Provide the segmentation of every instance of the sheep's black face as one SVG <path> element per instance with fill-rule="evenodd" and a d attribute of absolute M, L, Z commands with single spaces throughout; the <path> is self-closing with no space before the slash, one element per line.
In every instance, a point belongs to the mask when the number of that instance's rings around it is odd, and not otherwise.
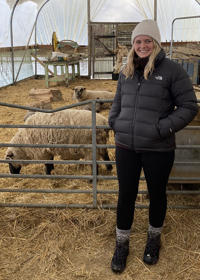
<path fill-rule="evenodd" d="M 21 166 L 17 167 L 14 167 L 10 162 L 9 164 L 9 169 L 11 174 L 20 174 Z"/>
<path fill-rule="evenodd" d="M 81 98 L 81 97 L 83 93 L 86 88 L 80 87 L 78 87 L 76 88 L 75 89 L 76 98 L 79 98 L 77 99 Z"/>

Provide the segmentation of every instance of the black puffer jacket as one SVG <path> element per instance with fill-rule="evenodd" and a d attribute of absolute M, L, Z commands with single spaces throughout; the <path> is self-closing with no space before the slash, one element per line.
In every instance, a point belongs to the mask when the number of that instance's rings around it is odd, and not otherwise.
<path fill-rule="evenodd" d="M 195 116 L 198 112 L 197 100 L 190 79 L 184 69 L 178 64 L 165 57 L 165 53 L 162 49 L 155 60 L 155 69 L 146 81 L 136 70 L 133 78 L 126 78 L 122 72 L 120 73 L 117 87 L 117 91 L 109 115 L 109 125 L 114 131 L 116 144 L 137 151 L 167 151 L 175 149 L 175 133 L 185 127 Z"/>

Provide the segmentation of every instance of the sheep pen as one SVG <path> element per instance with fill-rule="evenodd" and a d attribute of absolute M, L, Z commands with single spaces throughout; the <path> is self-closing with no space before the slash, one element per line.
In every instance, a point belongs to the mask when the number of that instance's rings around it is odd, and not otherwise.
<path fill-rule="evenodd" d="M 91 149 L 77 148 L 60 148 L 58 144 L 92 144 L 92 130 L 90 129 L 65 128 L 65 126 L 92 126 L 92 114 L 88 110 L 66 109 L 58 112 L 48 113 L 37 112 L 27 118 L 24 124 L 29 125 L 39 126 L 43 125 L 52 126 L 55 128 L 44 129 L 34 128 L 20 128 L 11 141 L 12 144 L 32 144 L 34 145 L 39 144 L 43 145 L 48 144 L 57 144 L 58 148 L 48 147 L 34 149 L 36 148 L 18 147 L 9 147 L 6 152 L 6 159 L 11 160 L 11 159 L 18 160 L 53 160 L 56 155 L 65 160 L 77 160 L 79 159 L 92 160 L 92 153 Z M 109 137 L 108 129 L 102 129 L 96 128 L 96 140 L 97 144 L 106 144 Z M 96 156 L 97 160 L 109 160 L 108 152 L 106 148 L 97 149 Z M 100 114 L 96 114 L 96 125 L 108 126 L 107 119 Z M 15 164 L 9 163 L 10 172 L 14 174 L 19 174 L 22 166 L 20 163 Z M 46 174 L 50 175 L 52 170 L 54 169 L 54 164 L 49 163 L 45 164 Z M 113 165 L 106 165 L 107 170 L 111 170 Z M 59 129 L 55 127 L 59 125 L 64 128 Z M 97 175 L 98 173 L 98 165 L 97 167 Z"/>
<path fill-rule="evenodd" d="M 109 209 L 95 209 L 15 208 L 1 207 L 0 224 L 1 241 L 0 246 L 1 251 L 0 258 L 0 279 L 4 280 L 70 280 L 81 279 L 90 280 L 99 279 L 112 280 L 116 279 L 129 280 L 133 279 L 140 280 L 184 280 L 188 279 L 199 280 L 200 270 L 200 223 L 200 211 L 195 209 L 168 209 L 162 237 L 162 245 L 159 263 L 155 266 L 150 267 L 141 262 L 146 239 L 146 233 L 148 225 L 148 209 L 136 209 L 135 218 L 130 241 L 130 253 L 127 264 L 127 268 L 122 275 L 114 275 L 109 267 L 115 244 L 115 210 Z M 58 189 L 67 188 L 76 190 L 78 188 L 91 190 L 91 186 L 86 180 L 48 179 L 0 178 L 1 190 L 5 187 L 15 189 Z M 1 203 L 71 203 L 75 201 L 89 203 L 92 197 L 87 194 L 70 194 L 12 193 L 0 192 Z M 11 86 L 0 89 L 1 102 L 23 105 L 27 104 L 29 100 L 28 93 L 32 87 L 45 88 L 44 80 L 34 80 L 30 79 Z M 109 90 L 115 92 L 117 82 L 110 80 L 91 80 L 80 78 L 70 83 L 69 87 L 59 86 L 65 100 L 51 103 L 54 109 L 72 103 L 72 88 L 80 84 L 90 89 Z M 22 124 L 26 111 L 18 109 L 1 106 L 0 115 L 2 124 Z M 168 195 L 169 204 L 178 204 L 186 205 L 194 203 L 199 205 L 200 195 Z M 86 170 L 73 165 L 61 165 L 56 170 L 56 174 L 74 174 L 78 173 L 85 174 Z M 16 132 L 17 128 L 1 128 L 1 143 L 10 141 Z M 100 206 L 103 202 L 116 203 L 117 196 L 110 194 L 98 194 L 98 202 Z M 117 190 L 117 181 L 113 180 L 99 181 L 99 189 L 110 189 Z M 42 174 L 44 169 L 39 165 L 28 165 L 24 171 L 28 174 Z M 9 173 L 8 164 L 1 164 L 1 173 Z M 137 202 L 148 205 L 148 201 L 140 194 Z M 114 161 L 114 150 L 110 148 L 109 153 L 110 159 Z M 110 130 L 109 144 L 113 144 L 113 134 Z M 1 148 L 1 157 L 3 160 L 6 148 Z M 106 168 L 102 167 L 101 173 L 107 174 Z M 145 183 L 141 181 L 140 188 L 145 189 Z M 106 118 L 109 110 L 101 112 Z M 114 166 L 112 174 L 116 175 L 116 171 Z"/>

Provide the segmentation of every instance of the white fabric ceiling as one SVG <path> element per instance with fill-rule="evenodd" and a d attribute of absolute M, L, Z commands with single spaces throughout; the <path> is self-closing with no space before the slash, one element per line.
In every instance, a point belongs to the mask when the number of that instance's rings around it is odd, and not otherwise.
<path fill-rule="evenodd" d="M 37 29 L 37 42 L 40 44 L 50 44 L 53 31 L 56 31 L 59 40 L 70 39 L 76 41 L 80 44 L 87 45 L 87 0 L 50 0 L 43 8 L 38 18 Z M 91 0 L 91 20 L 105 22 L 109 21 L 118 22 L 138 22 L 146 18 L 154 18 L 153 9 L 154 0 L 117 0 L 113 1 L 107 0 Z M 171 0 L 157 0 L 157 19 L 161 32 L 162 41 L 170 41 L 171 37 L 171 24 L 174 18 L 181 17 L 196 16 L 200 16 L 200 6 L 198 3 L 199 0 L 181 0 L 177 1 Z M 14 46 L 19 46 L 26 45 L 29 39 L 37 13 L 42 4 L 46 2 L 45 0 L 20 0 L 17 5 L 16 9 L 14 13 L 13 22 Z M 179 20 L 174 23 L 174 35 L 173 37 L 175 41 L 200 41 L 200 18 L 195 19 Z M 0 47 L 10 46 L 10 15 L 16 0 L 0 0 Z M 30 40 L 30 44 L 34 44 L 34 35 Z"/>

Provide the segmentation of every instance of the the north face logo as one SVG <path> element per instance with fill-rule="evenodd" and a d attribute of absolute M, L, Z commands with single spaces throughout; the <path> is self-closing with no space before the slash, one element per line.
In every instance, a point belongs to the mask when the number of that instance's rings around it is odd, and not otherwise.
<path fill-rule="evenodd" d="M 163 77 L 158 75 L 159 76 L 155 76 L 155 79 L 158 80 L 163 80 Z"/>

